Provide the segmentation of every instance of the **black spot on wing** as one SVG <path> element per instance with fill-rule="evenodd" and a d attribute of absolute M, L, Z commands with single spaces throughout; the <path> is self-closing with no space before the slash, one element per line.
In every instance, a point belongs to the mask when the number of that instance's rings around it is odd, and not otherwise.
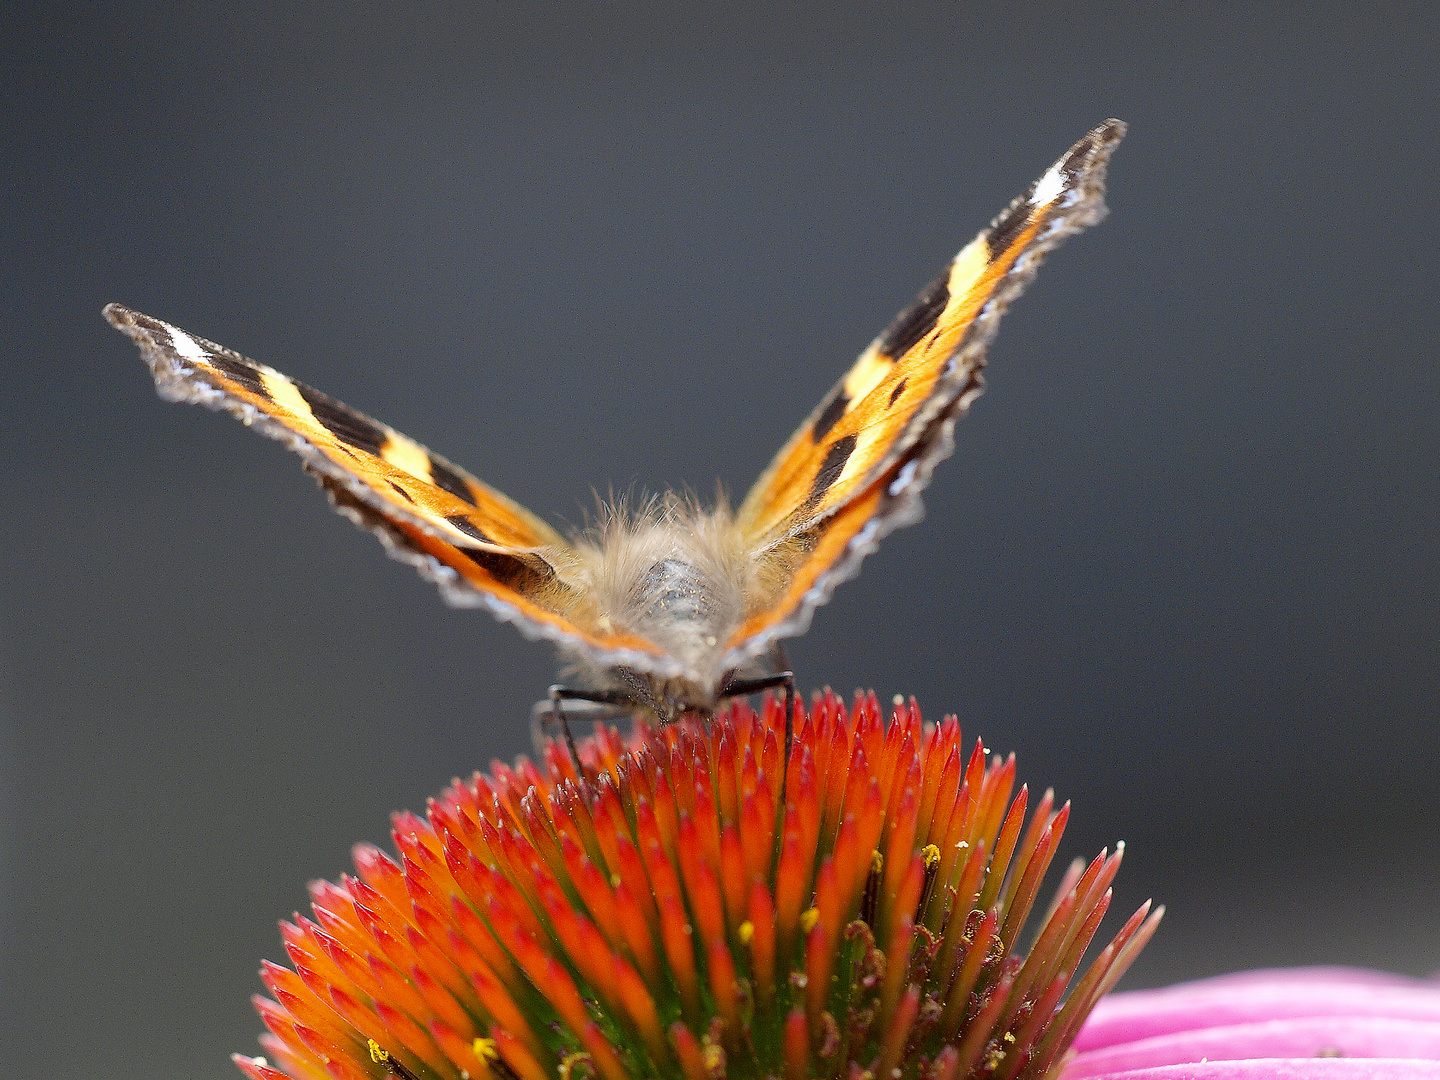
<path fill-rule="evenodd" d="M 903 355 L 936 325 L 949 300 L 949 267 L 923 290 L 912 304 L 899 314 L 882 336 L 878 352 L 893 359 Z"/>
<path fill-rule="evenodd" d="M 125 314 L 131 324 L 143 330 L 150 335 L 155 346 L 170 352 L 174 352 L 173 340 L 168 328 L 165 324 L 154 318 L 141 313 L 126 310 Z M 186 362 L 185 367 L 191 366 Z"/>
<path fill-rule="evenodd" d="M 812 484 L 811 490 L 802 508 L 802 512 L 808 511 L 818 504 L 828 489 L 835 484 L 843 472 L 848 459 L 853 453 L 857 444 L 857 435 L 851 434 L 839 440 L 831 447 L 822 463 Z"/>
<path fill-rule="evenodd" d="M 296 388 L 311 409 L 315 419 L 340 441 L 377 457 L 388 438 L 388 432 L 375 422 L 324 394 L 300 383 L 295 383 Z"/>
<path fill-rule="evenodd" d="M 1023 232 L 1029 222 L 1031 207 L 1028 200 L 1029 192 L 1015 200 L 991 225 L 987 238 L 991 258 L 996 257 L 1010 246 L 1013 241 Z"/>
<path fill-rule="evenodd" d="M 402 498 L 407 502 L 413 505 L 415 501 L 404 488 L 392 481 L 387 481 L 392 489 Z"/>
<path fill-rule="evenodd" d="M 435 485 L 473 506 L 478 504 L 467 482 L 456 472 L 432 454 L 429 458 L 431 478 Z"/>
<path fill-rule="evenodd" d="M 812 442 L 818 444 L 844 414 L 849 404 L 849 399 L 842 388 L 836 388 L 834 395 L 817 418 L 812 429 Z"/>
<path fill-rule="evenodd" d="M 541 560 L 509 555 L 481 549 L 459 549 L 473 562 L 498 582 L 522 596 L 533 597 L 552 583 L 554 576 L 553 569 Z"/>
<path fill-rule="evenodd" d="M 892 407 L 904 391 L 909 380 L 902 378 L 892 391 L 890 395 L 887 407 Z"/>
<path fill-rule="evenodd" d="M 459 531 L 479 542 L 488 544 L 494 542 L 476 526 L 464 515 L 449 515 L 444 519 Z"/>
<path fill-rule="evenodd" d="M 238 359 L 222 355 L 212 355 L 208 357 L 209 364 L 248 391 L 265 400 L 270 400 L 270 395 L 264 384 L 261 374 L 253 365 Z"/>

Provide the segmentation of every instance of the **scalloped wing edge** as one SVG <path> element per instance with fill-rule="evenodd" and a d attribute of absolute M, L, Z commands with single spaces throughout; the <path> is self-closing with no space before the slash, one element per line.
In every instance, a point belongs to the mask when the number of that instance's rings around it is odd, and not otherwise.
<path fill-rule="evenodd" d="M 1030 202 L 1036 191 L 1064 162 L 1088 143 L 1088 159 L 1041 232 L 1034 237 L 1007 271 L 966 331 L 963 341 L 946 362 L 947 374 L 906 425 L 905 430 L 848 499 L 827 509 L 825 513 L 793 527 L 767 546 L 774 546 L 809 530 L 860 497 L 925 437 L 927 430 L 952 409 L 959 395 L 970 393 L 972 398 L 983 391 L 983 382 L 972 392 L 970 376 L 984 368 L 989 347 L 1009 306 L 1030 286 L 1045 258 L 1068 238 L 1102 222 L 1109 212 L 1105 201 L 1108 164 L 1115 148 L 1127 133 L 1127 124 L 1111 117 L 1091 130 L 1031 185 L 994 216 L 980 236 L 992 235 L 997 225 L 1019 207 Z M 823 401 L 800 428 L 801 433 L 812 425 Z"/>
<path fill-rule="evenodd" d="M 234 417 L 248 428 L 279 443 L 299 457 L 304 470 L 313 476 L 338 514 L 377 537 L 388 556 L 415 569 L 423 579 L 435 585 L 446 605 L 457 608 L 480 608 L 488 611 L 499 621 L 514 625 L 526 639 L 547 641 L 600 664 L 626 665 L 664 677 L 683 677 L 689 671 L 672 657 L 626 649 L 605 649 L 592 644 L 580 634 L 533 618 L 512 604 L 468 583 L 457 571 L 424 552 L 417 551 L 385 517 L 392 514 L 440 542 L 454 546 L 451 539 L 436 532 L 424 519 L 383 502 L 364 482 L 337 465 L 304 436 L 252 406 L 184 370 L 142 333 L 133 335 L 126 317 L 134 310 L 110 303 L 102 312 L 109 323 L 134 341 L 150 369 L 158 397 L 167 402 L 194 404 Z M 518 549 L 478 544 L 473 547 L 515 555 Z M 209 340 L 188 335 L 221 353 L 231 352 Z M 544 557 L 543 550 L 517 552 Z"/>
<path fill-rule="evenodd" d="M 803 635 L 809 629 L 816 611 L 830 601 L 839 585 L 858 576 L 864 559 L 878 550 L 881 541 L 893 531 L 918 523 L 926 516 L 922 494 L 938 464 L 952 455 L 955 448 L 953 430 L 956 421 L 983 390 L 985 384 L 979 368 L 971 372 L 973 388 L 963 390 L 950 404 L 950 409 L 910 448 L 915 452 L 892 465 L 897 475 L 887 483 L 879 508 L 847 543 L 841 556 L 819 575 L 794 608 L 782 618 L 726 653 L 725 666 L 739 667 L 767 653 L 778 641 Z M 886 482 L 883 474 L 876 483 Z"/>
<path fill-rule="evenodd" d="M 1128 125 L 1112 117 L 1090 131 L 1034 183 L 998 213 L 982 235 L 987 235 L 1015 208 L 1030 201 L 1039 187 L 1079 148 L 1090 141 L 1090 157 L 1044 230 L 1031 241 L 978 313 L 966 333 L 965 340 L 948 361 L 962 378 L 954 389 L 937 389 L 907 425 L 906 432 L 871 474 L 872 479 L 842 503 L 771 542 L 769 548 L 825 524 L 895 473 L 878 509 L 847 544 L 841 556 L 820 575 L 789 613 L 726 653 L 726 663 L 738 666 L 764 654 L 782 639 L 800 636 L 808 630 L 817 609 L 830 601 L 837 586 L 857 576 L 865 558 L 877 550 L 882 539 L 894 531 L 924 519 L 923 491 L 929 484 L 936 466 L 954 453 L 954 423 L 983 391 L 987 350 L 1009 305 L 1026 290 L 1047 255 L 1069 237 L 1099 223 L 1106 217 L 1105 188 L 1109 158 L 1126 133 Z"/>

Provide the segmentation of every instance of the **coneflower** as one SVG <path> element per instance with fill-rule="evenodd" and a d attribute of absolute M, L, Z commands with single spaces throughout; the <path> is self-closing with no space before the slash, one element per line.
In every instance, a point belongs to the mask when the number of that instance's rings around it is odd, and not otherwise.
<path fill-rule="evenodd" d="M 707 723 L 692 719 L 625 738 L 611 728 L 581 743 L 583 780 L 562 748 L 548 744 L 541 766 L 524 759 L 453 784 L 429 803 L 427 816 L 394 816 L 395 856 L 367 844 L 354 849 L 357 876 L 312 884 L 313 916 L 280 923 L 290 968 L 266 962 L 260 974 L 272 996 L 258 999 L 267 1058 L 234 1057 L 251 1080 L 360 1080 L 380 1077 L 512 1080 L 670 1078 L 1031 1078 L 1057 1074 L 1081 1025 L 1150 937 L 1161 915 L 1144 904 L 1082 968 L 1108 905 L 1122 850 L 1069 866 L 1033 931 L 1025 932 L 1067 824 L 1070 807 L 1016 788 L 1015 762 L 964 744 L 955 718 L 926 726 L 914 701 L 896 701 L 887 724 L 874 694 L 857 695 L 851 708 L 829 692 L 793 712 L 794 738 L 787 758 L 783 708 L 768 699 L 759 714 L 739 701 Z"/>

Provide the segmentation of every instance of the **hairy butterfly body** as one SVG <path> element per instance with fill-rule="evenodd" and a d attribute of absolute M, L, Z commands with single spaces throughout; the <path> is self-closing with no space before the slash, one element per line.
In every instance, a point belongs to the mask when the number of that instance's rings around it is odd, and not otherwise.
<path fill-rule="evenodd" d="M 803 633 L 814 612 L 888 532 L 921 516 L 920 495 L 937 463 L 951 452 L 953 423 L 981 390 L 986 350 L 1002 314 L 1058 242 L 1103 218 L 1105 166 L 1126 127 L 1111 119 L 1087 134 L 971 241 L 866 350 L 787 442 L 736 511 L 666 495 L 634 510 L 614 509 L 587 535 L 567 539 L 531 512 L 402 434 L 264 365 L 149 316 L 112 304 L 103 314 L 138 345 L 162 397 L 226 411 L 298 453 L 341 512 L 377 535 L 391 555 L 416 567 L 455 606 L 482 606 L 531 637 L 553 640 L 586 690 L 574 694 L 672 718 L 684 709 L 710 710 L 721 697 L 765 683 L 742 675 L 776 665 L 780 640 Z"/>

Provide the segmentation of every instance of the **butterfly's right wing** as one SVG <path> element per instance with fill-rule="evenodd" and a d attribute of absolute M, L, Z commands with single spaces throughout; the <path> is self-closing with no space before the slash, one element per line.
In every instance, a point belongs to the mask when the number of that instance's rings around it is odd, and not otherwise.
<path fill-rule="evenodd" d="M 484 606 L 502 620 L 515 623 L 527 636 L 553 640 L 603 663 L 626 664 L 662 672 L 674 665 L 656 645 L 634 635 L 613 633 L 594 612 L 583 590 L 565 579 L 576 558 L 570 545 L 541 518 L 406 436 L 270 368 L 157 319 L 112 303 L 103 310 L 108 322 L 136 342 L 163 398 L 200 404 L 227 413 L 299 454 L 341 513 L 378 536 L 391 556 L 416 567 L 453 606 Z"/>
<path fill-rule="evenodd" d="M 937 463 L 951 452 L 953 421 L 981 390 L 986 351 L 1005 310 L 1031 280 L 1044 257 L 1065 238 L 1103 219 L 1105 168 L 1126 127 L 1119 120 L 1108 120 L 1089 132 L 957 254 L 920 296 L 869 346 L 789 440 L 750 491 L 738 511 L 737 526 L 748 548 L 766 560 L 769 589 L 757 594 L 757 606 L 726 643 L 728 662 L 736 667 L 767 649 L 775 640 L 803 632 L 815 607 L 825 602 L 837 584 L 858 572 L 859 563 L 888 531 L 919 518 L 919 496 Z"/>

